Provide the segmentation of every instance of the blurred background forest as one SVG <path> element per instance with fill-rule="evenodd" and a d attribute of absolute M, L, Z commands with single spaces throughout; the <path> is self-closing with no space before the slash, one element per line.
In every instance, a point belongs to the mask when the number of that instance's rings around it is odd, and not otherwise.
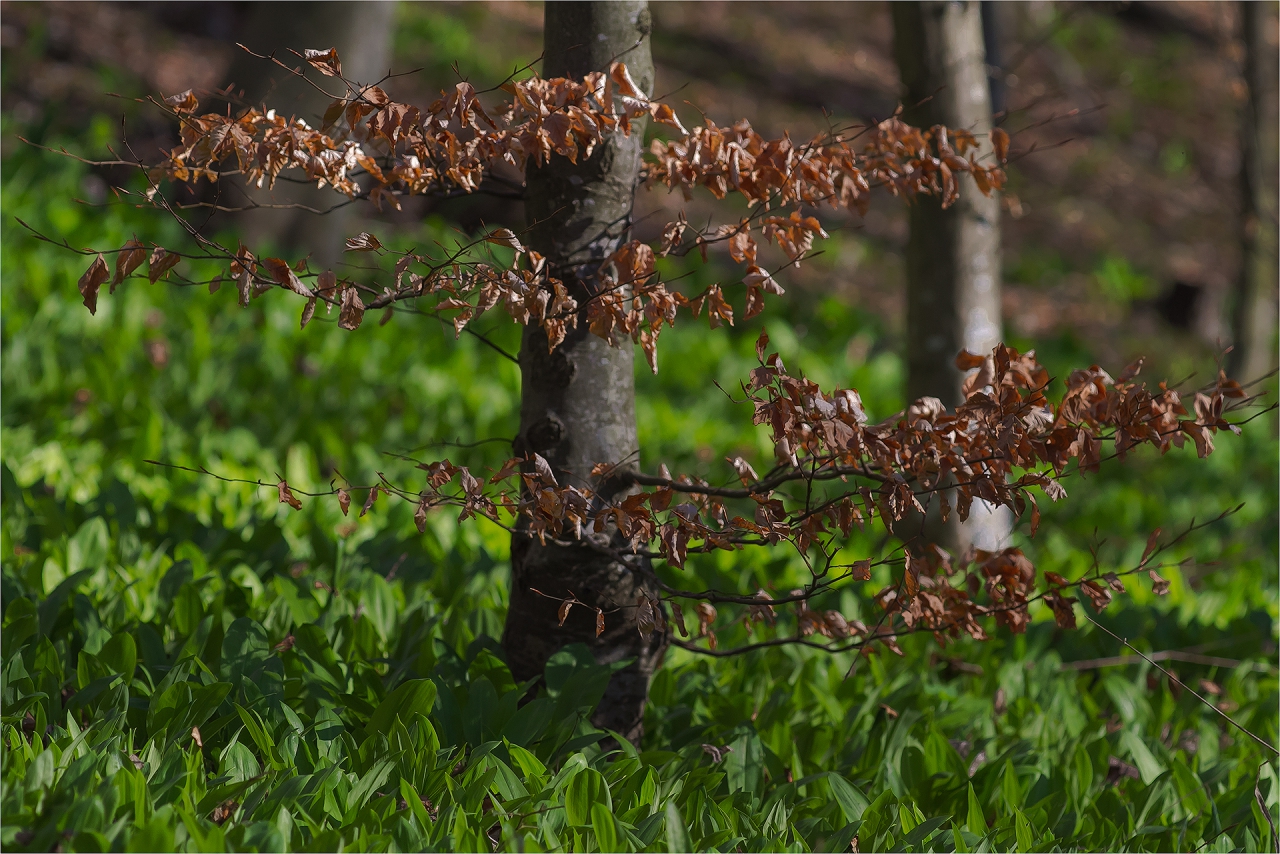
<path fill-rule="evenodd" d="M 284 475 L 296 488 L 413 469 L 393 455 L 418 450 L 481 466 L 506 458 L 500 444 L 442 447 L 514 435 L 520 372 L 474 340 L 420 317 L 341 333 L 329 317 L 300 332 L 295 307 L 267 297 L 237 311 L 233 297 L 127 284 L 90 317 L 75 290 L 84 259 L 39 241 L 16 221 L 77 247 L 180 239 L 176 223 L 116 201 L 108 186 L 132 181 L 127 169 L 91 167 L 38 145 L 93 158 L 153 155 L 177 142 L 174 124 L 134 98 L 228 85 L 314 120 L 325 107 L 243 52 L 338 45 L 349 77 L 411 71 L 384 84 L 405 102 L 429 102 L 462 77 L 484 90 L 539 57 L 543 15 L 540 3 L 325 4 L 0 3 L 3 201 L 0 529 L 5 618 L 3 846 L 104 850 L 132 831 L 138 850 L 184 847 L 212 828 L 239 847 L 435 845 L 468 850 L 515 843 L 481 799 L 519 799 L 498 787 L 472 803 L 459 793 L 439 838 L 403 836 L 370 760 L 350 743 L 336 819 L 301 791 L 277 798 L 254 784 L 304 773 L 247 735 L 210 758 L 212 782 L 182 775 L 194 725 L 231 735 L 242 719 L 218 696 L 194 723 L 160 704 L 193 651 L 251 700 L 228 651 L 236 625 L 252 660 L 283 659 L 284 684 L 318 661 L 346 680 L 348 705 L 362 721 L 406 673 L 432 677 L 457 704 L 431 713 L 441 749 L 472 750 L 502 732 L 478 698 L 513 692 L 496 656 L 505 605 L 507 534 L 437 516 L 420 536 L 407 506 L 380 506 L 358 521 L 318 502 L 293 513 L 270 492 L 147 465 L 153 459 L 253 479 Z M 903 639 L 904 658 L 873 658 L 845 680 L 853 660 L 779 648 L 721 662 L 674 649 L 654 684 L 641 763 L 656 770 L 657 786 L 630 817 L 629 771 L 603 761 L 579 716 L 540 761 L 554 770 L 575 754 L 602 773 L 620 824 L 592 824 L 584 845 L 817 848 L 851 826 L 864 847 L 921 846 L 1178 850 L 1272 849 L 1280 786 L 1272 757 L 1141 661 L 1105 662 L 1125 650 L 1093 630 L 1062 634 L 1046 615 L 1024 636 L 940 647 L 920 636 Z M 1271 323 L 1248 357 L 1252 381 L 1276 365 L 1275 297 L 1239 312 L 1243 250 L 1249 225 L 1242 190 L 1242 112 L 1249 101 L 1238 3 L 984 3 L 993 105 L 1015 151 L 1002 204 L 1004 341 L 1036 352 L 1053 376 L 1096 362 L 1114 373 L 1142 354 L 1145 380 L 1211 381 L 1245 318 L 1262 310 Z M 1014 534 L 1040 567 L 1073 578 L 1092 567 L 1133 565 L 1154 528 L 1173 533 L 1244 504 L 1173 548 L 1167 598 L 1134 588 L 1098 619 L 1147 649 L 1265 740 L 1276 741 L 1280 459 L 1273 411 L 1199 461 L 1190 450 L 1142 454 L 1069 486 L 1070 498 L 1048 508 L 1037 539 Z M 786 360 L 820 382 L 858 388 L 874 420 L 903 409 L 907 217 L 902 204 L 879 199 L 864 218 L 821 212 L 829 238 L 758 320 L 709 335 L 690 326 L 665 333 L 659 374 L 637 373 L 637 411 L 644 468 L 708 474 L 726 452 L 769 457 L 769 444 L 709 381 L 732 388 L 751 366 L 760 322 Z M 902 98 L 885 3 L 654 3 L 655 88 L 692 127 L 700 112 L 723 125 L 747 115 L 762 133 L 804 139 L 831 125 L 888 117 Z M 523 226 L 521 204 L 481 196 L 331 217 L 228 218 L 212 226 L 300 256 L 334 227 L 352 235 L 370 222 L 403 244 L 452 240 L 483 225 Z M 123 686 L 120 718 L 160 736 L 126 745 L 126 725 L 94 736 L 138 769 L 138 792 L 106 797 L 120 762 L 44 771 L 29 743 L 37 732 L 64 749 Z M 705 584 L 786 589 L 802 568 L 781 555 L 690 562 Z M 636 228 L 660 229 L 681 199 L 641 191 Z M 1275 85 L 1264 109 L 1266 183 L 1275 190 Z M 1266 3 L 1261 39 L 1275 84 L 1276 5 Z M 867 600 L 847 590 L 827 604 L 857 618 Z M 132 830 L 109 827 L 131 799 L 144 803 Z M 710 283 L 729 262 L 714 256 L 687 274 Z M 520 332 L 508 324 L 485 332 L 514 352 Z M 292 647 L 308 623 L 325 629 L 312 650 Z M 465 767 L 464 786 L 487 773 L 483 756 Z M 139 675 L 111 682 L 117 654 Z M 722 766 L 702 745 L 735 747 Z M 1275 399 L 1274 375 L 1254 387 Z M 711 209 L 687 204 L 691 222 Z"/>

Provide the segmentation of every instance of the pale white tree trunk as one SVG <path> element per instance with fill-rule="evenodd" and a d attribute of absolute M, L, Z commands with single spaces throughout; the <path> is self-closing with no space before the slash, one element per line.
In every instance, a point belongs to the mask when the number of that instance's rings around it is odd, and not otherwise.
<path fill-rule="evenodd" d="M 960 199 L 945 211 L 936 199 L 920 199 L 911 207 L 908 251 L 907 400 L 935 396 L 951 407 L 962 402 L 962 374 L 953 364 L 959 349 L 988 354 L 1001 340 L 1001 256 L 998 196 L 985 197 L 966 174 L 960 178 Z M 970 130 L 982 144 L 984 153 L 990 152 L 991 107 L 980 2 L 938 2 L 894 3 L 895 50 L 906 91 L 906 120 L 925 127 L 937 124 Z M 975 503 L 969 521 L 943 537 L 958 547 L 971 544 L 988 551 L 1005 546 L 1009 538 L 1012 520 L 1007 510 Z"/>
<path fill-rule="evenodd" d="M 1274 341 L 1277 319 L 1277 113 L 1277 70 L 1275 42 L 1268 43 L 1268 34 L 1274 37 L 1276 28 L 1275 3 L 1243 2 L 1239 4 L 1245 53 L 1244 76 L 1249 94 L 1241 110 L 1242 266 L 1236 287 L 1232 334 L 1234 347 L 1229 364 L 1235 378 L 1247 382 L 1261 377 L 1275 366 L 1277 354 Z"/>

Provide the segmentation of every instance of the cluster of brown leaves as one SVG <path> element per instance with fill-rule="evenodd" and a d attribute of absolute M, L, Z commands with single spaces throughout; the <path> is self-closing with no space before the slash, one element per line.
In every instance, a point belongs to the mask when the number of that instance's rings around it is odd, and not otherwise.
<path fill-rule="evenodd" d="M 197 116 L 198 100 L 190 90 L 164 100 L 181 122 L 181 143 L 150 171 L 153 180 L 217 180 L 221 175 L 238 174 L 257 186 L 272 186 L 282 172 L 295 169 L 320 188 L 327 184 L 350 197 L 363 196 L 398 207 L 397 195 L 476 190 L 497 164 L 506 163 L 522 171 L 529 160 L 540 163 L 555 153 L 576 162 L 613 132 L 630 133 L 633 121 L 646 116 L 684 132 L 670 106 L 651 102 L 636 86 L 624 63 L 614 63 L 608 75 L 593 71 L 582 80 L 530 78 L 506 83 L 501 88 L 512 97 L 491 118 L 471 83 L 462 82 L 425 109 L 395 101 L 380 86 L 361 86 L 345 79 L 347 93 L 330 104 L 318 130 L 299 117 L 285 118 L 272 110 L 249 108 L 234 117 L 213 112 Z M 340 77 L 340 65 L 332 49 L 333 62 L 308 60 L 324 74 Z M 356 177 L 368 178 L 362 188 Z"/>
<path fill-rule="evenodd" d="M 901 576 L 875 596 L 883 617 L 874 627 L 808 606 L 810 597 L 843 581 L 870 581 L 872 561 L 834 564 L 841 541 L 877 519 L 890 532 L 919 520 L 935 499 L 943 517 L 967 518 L 976 498 L 1029 516 L 1033 536 L 1041 518 L 1034 491 L 1059 499 L 1072 461 L 1083 471 L 1098 467 L 1108 443 L 1117 457 L 1142 444 L 1165 450 L 1191 439 L 1201 457 L 1211 453 L 1216 430 L 1239 428 L 1225 418 L 1246 397 L 1240 386 L 1224 377 L 1195 395 L 1192 414 L 1176 390 L 1133 383 L 1140 361 L 1115 378 L 1097 366 L 1070 374 L 1064 398 L 1055 406 L 1044 394 L 1050 378 L 1033 356 L 1002 346 L 985 356 L 961 353 L 956 365 L 969 372 L 963 404 L 950 412 L 936 399 L 924 397 L 890 420 L 871 425 L 856 389 L 827 390 L 787 370 L 762 333 L 757 345 L 758 365 L 742 387 L 756 424 L 769 428 L 776 464 L 762 477 L 740 456 L 727 459 L 742 487 L 717 487 L 700 478 L 645 475 L 602 460 L 592 477 L 629 478 L 636 488 L 611 500 L 558 474 L 541 455 L 509 460 L 487 479 L 445 460 L 420 464 L 427 476 L 420 489 L 380 482 L 368 488 L 362 516 L 382 493 L 413 502 L 420 531 L 433 507 L 454 507 L 543 541 L 576 541 L 590 532 L 625 560 L 643 554 L 682 568 L 691 553 L 787 543 L 812 564 L 814 583 L 783 598 L 760 591 L 751 597 L 663 588 L 678 632 L 686 631 L 676 598 L 697 599 L 698 636 L 715 649 L 716 602 L 740 605 L 745 626 L 775 625 L 779 606 L 793 610 L 797 643 L 817 635 L 853 648 L 879 641 L 895 652 L 900 630 L 985 638 L 984 618 L 1022 632 L 1034 601 L 1044 601 L 1062 626 L 1075 626 L 1073 586 L 1100 609 L 1125 588 L 1116 574 L 1070 582 L 1048 573 L 1043 588 L 1030 561 L 1018 549 L 954 556 L 899 529 L 909 546 Z M 759 236 L 797 265 L 826 232 L 800 208 L 825 204 L 863 212 L 875 187 L 905 199 L 931 194 L 952 205 L 963 173 L 986 195 L 1003 185 L 1009 137 L 997 129 L 988 139 L 993 162 L 982 163 L 980 141 L 964 130 L 912 128 L 894 117 L 851 139 L 835 132 L 798 146 L 788 137 L 766 141 L 744 121 L 723 129 L 711 122 L 687 132 L 669 106 L 646 99 L 621 62 L 581 80 L 529 78 L 502 86 L 512 99 L 489 116 L 474 88 L 464 82 L 425 110 L 393 101 L 382 88 L 346 82 L 335 51 L 307 51 L 305 59 L 323 75 L 343 79 L 348 93 L 331 104 L 320 129 L 258 109 L 197 116 L 198 100 L 190 91 L 165 101 L 182 122 L 182 142 L 150 171 L 153 203 L 164 206 L 158 183 L 237 175 L 261 186 L 294 169 L 318 185 L 397 206 L 399 194 L 473 192 L 497 166 L 587 156 L 612 133 L 632 133 L 635 121 L 648 117 L 681 134 L 652 144 L 645 180 L 689 194 L 702 186 L 718 198 L 740 192 L 753 213 L 735 223 L 695 230 L 681 217 L 666 226 L 657 247 L 632 239 L 601 264 L 593 292 L 572 296 L 540 256 L 502 228 L 441 259 L 390 251 L 368 232 L 347 239 L 346 251 L 395 258 L 391 285 L 366 285 L 276 258 L 259 259 L 243 244 L 231 251 L 196 234 L 208 257 L 224 262 L 242 303 L 277 286 L 305 298 L 303 327 L 323 301 L 344 329 L 357 329 L 365 312 L 431 296 L 458 331 L 499 303 L 518 324 L 540 323 L 553 350 L 579 321 L 614 346 L 638 342 L 656 371 L 656 340 L 681 308 L 698 317 L 705 306 L 711 327 L 734 323 L 734 311 L 720 284 L 691 296 L 671 290 L 657 272 L 657 258 L 725 244 L 731 259 L 744 266 L 745 317 L 760 313 L 765 295 L 784 291 L 760 262 Z M 114 288 L 147 261 L 151 282 L 167 277 L 183 257 L 158 245 L 147 251 L 136 237 L 116 251 L 114 274 L 99 253 L 79 282 L 85 305 L 94 312 L 102 284 Z M 660 604 L 643 597 L 632 606 L 640 633 L 668 630 Z M 472 250 L 487 245 L 512 250 L 510 263 L 475 261 Z M 299 509 L 301 500 L 283 479 L 276 486 L 280 501 Z M 344 516 L 350 511 L 350 488 L 334 489 Z M 561 622 L 579 600 L 562 599 Z M 1138 570 L 1146 566 L 1156 544 L 1154 534 Z M 1157 593 L 1169 585 L 1150 568 Z M 604 631 L 605 613 L 597 608 L 597 633 Z"/>
<path fill-rule="evenodd" d="M 824 391 L 810 380 L 789 374 L 763 334 L 757 344 L 759 364 L 742 387 L 753 406 L 755 423 L 769 427 L 778 464 L 763 478 L 740 456 L 728 459 L 743 487 L 715 487 L 701 479 L 621 471 L 616 464 L 598 464 L 592 477 L 624 475 L 652 489 L 609 500 L 581 484 L 564 485 L 546 458 L 512 459 L 485 481 L 446 460 L 421 464 L 427 482 L 417 493 L 384 483 L 371 489 L 369 506 L 379 489 L 417 503 L 416 522 L 424 529 L 427 511 L 438 506 L 459 507 L 463 518 L 480 515 L 543 541 L 570 542 L 590 531 L 616 543 L 620 559 L 645 554 L 681 568 L 692 553 L 787 542 L 802 554 L 832 555 L 852 530 L 878 519 L 890 531 L 936 498 L 945 516 L 954 511 L 965 518 L 976 498 L 1029 515 L 1032 535 L 1040 523 L 1035 491 L 1056 499 L 1066 494 L 1060 482 L 1073 460 L 1081 470 L 1096 468 L 1108 443 L 1117 456 L 1144 442 L 1161 450 L 1224 429 L 1240 429 L 1223 417 L 1246 398 L 1238 384 L 1222 376 L 1196 396 L 1195 418 L 1186 411 L 1177 392 L 1162 385 L 1155 392 L 1134 381 L 1137 363 L 1115 379 L 1097 366 L 1071 374 L 1063 400 L 1055 405 L 1044 396 L 1049 377 L 1033 356 L 1001 345 L 986 359 L 962 352 L 959 364 L 977 366 L 965 403 L 948 413 L 937 400 L 924 398 L 890 420 L 871 425 L 855 390 Z M 1043 580 L 1019 549 L 953 555 L 900 531 L 910 543 L 902 575 L 874 597 L 890 624 L 870 628 L 835 611 L 811 611 L 806 600 L 840 581 L 870 581 L 872 562 L 866 559 L 815 574 L 815 586 L 780 599 L 760 591 L 753 597 L 722 597 L 743 606 L 745 626 L 775 623 L 776 605 L 793 605 L 799 635 L 881 642 L 895 650 L 895 618 L 909 631 L 931 631 L 941 640 L 963 633 L 980 640 L 987 637 L 981 621 L 988 617 L 1018 633 L 1027 627 L 1031 603 L 1043 599 L 1063 627 L 1076 625 L 1067 587 L 1078 587 L 1099 610 L 1125 589 L 1115 573 L 1071 583 L 1049 572 Z M 642 633 L 663 628 L 662 612 L 647 601 L 637 604 Z M 700 634 L 714 644 L 715 609 L 705 600 L 699 610 Z M 1145 568 L 1158 543 L 1155 532 L 1136 571 Z M 1166 592 L 1169 583 L 1149 568 L 1156 593 Z M 281 502 L 298 501 L 282 481 Z M 731 501 L 750 507 L 750 513 L 732 514 Z M 1204 437 L 1195 443 L 1206 454 L 1213 445 Z M 344 490 L 339 498 L 344 514 L 351 499 Z"/>
<path fill-rule="evenodd" d="M 680 134 L 675 141 L 654 140 L 646 181 L 689 192 L 701 185 L 719 198 L 736 190 L 758 211 L 736 223 L 694 231 L 682 216 L 666 227 L 658 247 L 632 240 L 604 262 L 582 306 L 511 233 L 497 240 L 517 249 L 511 268 L 405 254 L 396 260 L 391 286 L 338 281 L 332 272 L 321 273 L 314 287 L 301 283 L 314 274 L 277 258 L 262 272 L 244 246 L 234 253 L 204 239 L 207 256 L 232 262 L 231 278 L 238 281 L 241 303 L 277 285 L 305 296 L 304 327 L 321 301 L 341 307 L 340 326 L 356 329 L 365 311 L 435 295 L 437 311 L 448 311 L 457 331 L 501 301 L 516 322 L 542 324 L 553 349 L 580 320 L 613 345 L 639 344 L 656 372 L 656 343 L 663 324 L 673 325 L 681 307 L 697 317 L 705 305 L 711 327 L 734 323 L 734 311 L 720 284 L 691 296 L 669 289 L 655 271 L 655 257 L 725 243 L 733 260 L 744 265 L 745 316 L 749 319 L 762 312 L 765 294 L 782 295 L 783 289 L 758 259 L 757 236 L 777 245 L 794 265 L 826 234 L 817 219 L 794 208 L 824 204 L 864 211 L 873 187 L 901 196 L 938 195 L 949 205 L 958 193 L 955 175 L 968 172 L 985 194 L 1005 181 L 1000 165 L 978 163 L 979 142 L 968 131 L 912 128 L 894 117 L 850 140 L 836 132 L 798 146 L 788 137 L 765 140 L 745 120 L 723 129 L 712 122 L 688 132 L 669 105 L 647 99 L 622 62 L 578 80 L 532 76 L 500 87 L 512 98 L 489 115 L 471 83 L 460 83 L 425 110 L 395 101 L 379 86 L 362 86 L 341 77 L 341 62 L 333 50 L 307 50 L 302 57 L 324 76 L 340 78 L 348 90 L 330 105 L 318 130 L 302 119 L 256 108 L 198 115 L 199 101 L 191 90 L 163 101 L 181 123 L 181 142 L 148 171 L 153 204 L 163 181 L 193 181 L 239 175 L 252 185 L 272 185 L 283 172 L 295 171 L 317 186 L 399 207 L 398 195 L 474 192 L 500 163 L 519 169 L 552 156 L 587 157 L 610 133 L 630 133 L 636 120 L 648 117 Z M 97 290 L 106 280 L 106 262 L 98 255 L 80 282 L 86 305 L 96 311 Z M 381 252 L 383 244 L 367 232 L 347 240 L 347 251 Z M 1009 138 L 997 129 L 991 136 L 993 153 L 1003 163 Z M 150 268 L 153 282 L 180 258 L 157 246 L 169 266 Z M 121 279 L 119 262 L 112 290 Z"/>

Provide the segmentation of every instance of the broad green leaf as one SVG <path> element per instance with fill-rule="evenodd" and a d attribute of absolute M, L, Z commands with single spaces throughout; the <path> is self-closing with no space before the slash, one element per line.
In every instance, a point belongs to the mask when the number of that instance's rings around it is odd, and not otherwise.
<path fill-rule="evenodd" d="M 667 850 L 671 852 L 691 852 L 692 848 L 686 827 L 674 801 L 668 801 L 665 810 L 665 821 L 667 845 Z"/>
<path fill-rule="evenodd" d="M 1034 842 L 1030 824 L 1021 810 L 1014 809 L 1015 827 L 1015 834 L 1017 846 L 1019 852 L 1029 852 L 1033 850 Z"/>
<path fill-rule="evenodd" d="M 837 773 L 831 771 L 826 778 L 847 822 L 855 822 L 861 820 L 869 804 L 868 800 L 858 788 Z"/>
<path fill-rule="evenodd" d="M 968 811 L 966 827 L 970 832 L 978 836 L 986 836 L 987 826 L 982 807 L 976 795 L 973 785 L 968 783 Z"/>
<path fill-rule="evenodd" d="M 1149 785 L 1166 770 L 1152 753 L 1139 734 L 1129 728 L 1120 733 L 1120 744 L 1132 759 L 1139 772 L 1143 783 Z"/>
<path fill-rule="evenodd" d="M 603 852 L 611 852 L 623 850 L 619 844 L 618 828 L 611 810 L 605 803 L 598 801 L 591 805 L 590 812 L 591 826 L 595 834 L 599 850 Z"/>
<path fill-rule="evenodd" d="M 369 718 L 365 728 L 366 732 L 371 734 L 388 730 L 393 720 L 398 716 L 404 721 L 411 721 L 414 715 L 421 714 L 426 715 L 430 713 L 435 703 L 437 692 L 435 684 L 429 679 L 414 679 L 403 684 L 387 695 Z"/>
<path fill-rule="evenodd" d="M 591 823 L 591 808 L 593 804 L 602 803 L 610 810 L 612 805 L 608 786 L 603 776 L 595 769 L 586 768 L 572 777 L 565 789 L 564 797 L 566 818 L 569 824 L 575 826 L 585 826 Z"/>

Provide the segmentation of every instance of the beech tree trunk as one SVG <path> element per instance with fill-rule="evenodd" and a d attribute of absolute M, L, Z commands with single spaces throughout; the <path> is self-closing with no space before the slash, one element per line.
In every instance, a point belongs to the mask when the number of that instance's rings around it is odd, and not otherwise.
<path fill-rule="evenodd" d="M 936 197 L 920 197 L 910 206 L 907 257 L 907 400 L 935 396 L 950 408 L 962 402 L 962 372 L 955 367 L 955 357 L 962 348 L 978 354 L 989 353 L 1001 341 L 1001 265 L 998 197 L 982 195 L 969 175 L 960 175 L 960 198 L 945 211 Z M 894 2 L 894 48 L 906 94 L 904 119 L 925 128 L 938 124 L 970 130 L 988 153 L 992 116 L 980 2 Z M 934 525 L 931 533 L 954 547 L 971 544 L 992 550 L 1008 539 L 1010 519 L 1006 511 L 996 511 L 975 501 L 969 522 L 943 535 Z"/>
<path fill-rule="evenodd" d="M 634 406 L 633 348 L 613 348 L 587 330 L 586 301 L 597 291 L 603 263 L 630 235 L 633 201 L 641 163 L 643 125 L 633 125 L 630 136 L 614 136 L 576 164 L 555 154 L 544 166 L 529 165 L 526 178 L 527 243 L 546 257 L 553 274 L 564 281 L 581 307 L 577 326 L 553 353 L 540 326 L 525 326 L 520 355 L 522 378 L 521 424 L 515 445 L 517 454 L 538 453 L 548 460 L 561 484 L 587 485 L 604 496 L 619 495 L 630 487 L 625 478 L 593 478 L 591 471 L 598 462 L 633 466 L 639 461 Z M 659 595 L 646 560 L 618 557 L 623 545 L 615 531 L 585 532 L 572 544 L 542 543 L 517 531 L 512 540 L 512 581 L 503 644 L 512 673 L 519 680 L 541 677 L 548 657 L 566 644 L 587 643 L 601 664 L 633 659 L 629 666 L 614 675 L 593 720 L 638 744 L 650 680 L 666 649 L 666 636 L 658 631 L 643 639 L 636 628 L 634 605 L 640 592 L 656 601 Z M 650 14 L 645 0 L 617 2 L 549 2 L 545 4 L 544 77 L 580 77 L 591 71 L 608 71 L 611 61 L 624 61 L 637 85 L 651 94 L 654 74 L 650 46 Z M 564 625 L 559 626 L 557 598 L 573 596 L 589 607 L 573 607 Z M 605 611 L 605 632 L 596 636 L 596 606 Z"/>
<path fill-rule="evenodd" d="M 1239 7 L 1245 51 L 1244 76 L 1249 95 L 1241 110 L 1242 268 L 1237 280 L 1233 318 L 1233 350 L 1228 359 L 1232 375 L 1243 382 L 1257 379 L 1273 368 L 1277 359 L 1274 342 L 1277 307 L 1277 232 L 1276 121 L 1277 78 L 1276 49 L 1267 44 L 1266 31 L 1276 26 L 1272 13 L 1274 3 L 1240 2 Z"/>

